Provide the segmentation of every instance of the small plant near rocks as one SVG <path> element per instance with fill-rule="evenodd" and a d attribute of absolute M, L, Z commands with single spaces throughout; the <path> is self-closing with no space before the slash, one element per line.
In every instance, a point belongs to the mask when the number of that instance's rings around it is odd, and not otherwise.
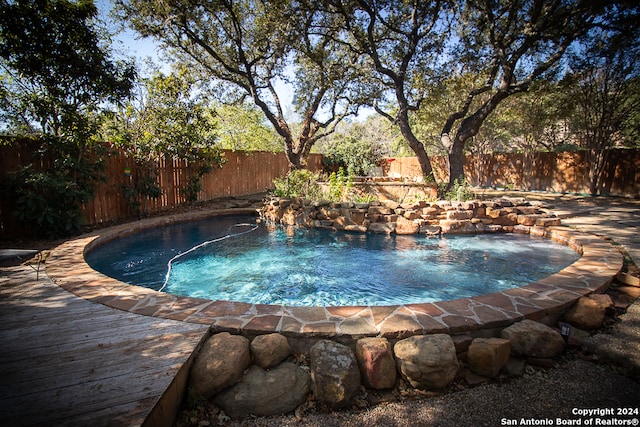
<path fill-rule="evenodd" d="M 319 176 L 308 170 L 304 169 L 290 171 L 285 177 L 275 179 L 274 182 L 275 188 L 274 195 L 278 197 L 300 197 L 312 200 L 320 200 L 322 193 L 321 189 L 318 184 Z"/>
<path fill-rule="evenodd" d="M 329 192 L 328 196 L 329 200 L 337 202 L 346 201 L 352 198 L 353 186 L 353 177 L 345 172 L 344 168 L 340 167 L 337 173 L 333 171 L 329 176 Z"/>
<path fill-rule="evenodd" d="M 207 403 L 207 399 L 203 396 L 198 394 L 193 388 L 189 387 L 188 392 L 186 404 L 188 410 L 196 410 L 202 407 Z"/>
<path fill-rule="evenodd" d="M 471 185 L 463 178 L 456 178 L 453 185 L 447 192 L 444 188 L 439 188 L 438 194 L 443 194 L 443 199 L 451 201 L 467 201 L 471 200 L 475 198 L 475 194 L 472 189 Z"/>
<path fill-rule="evenodd" d="M 350 201 L 360 204 L 360 203 L 365 204 L 370 204 L 378 200 L 378 198 L 374 195 L 370 193 L 359 194 L 354 192 L 352 197 Z"/>
<path fill-rule="evenodd" d="M 422 195 L 414 195 L 406 197 L 402 200 L 399 200 L 399 202 L 404 203 L 415 203 L 417 204 L 421 202 L 426 202 L 424 203 L 431 204 L 436 203 L 439 199 L 439 197 L 425 194 L 420 194 Z"/>
<path fill-rule="evenodd" d="M 322 176 L 318 173 L 314 173 L 305 169 L 292 171 L 284 177 L 275 179 L 274 184 L 275 188 L 273 192 L 274 196 L 285 198 L 302 198 L 315 201 L 326 200 L 336 202 L 370 203 L 377 200 L 376 196 L 370 193 L 364 193 L 356 191 L 354 184 L 353 176 L 349 174 L 341 167 L 337 172 L 332 172 L 329 176 L 324 179 L 328 184 L 328 190 L 323 190 L 318 182 L 323 181 Z"/>

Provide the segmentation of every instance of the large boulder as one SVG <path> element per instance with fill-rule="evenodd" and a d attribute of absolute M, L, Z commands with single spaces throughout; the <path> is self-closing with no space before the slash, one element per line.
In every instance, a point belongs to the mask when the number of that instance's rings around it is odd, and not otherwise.
<path fill-rule="evenodd" d="M 605 318 L 607 309 L 613 308 L 613 302 L 608 295 L 593 295 L 586 297 L 582 297 L 564 314 L 564 320 L 574 326 L 581 329 L 588 330 L 598 329 L 602 324 Z"/>
<path fill-rule="evenodd" d="M 554 357 L 563 351 L 565 343 L 561 335 L 557 330 L 535 321 L 525 319 L 506 328 L 501 333 L 501 337 L 510 341 L 512 354 L 534 357 L 549 358 Z"/>
<path fill-rule="evenodd" d="M 445 334 L 433 334 L 435 335 L 414 336 L 397 342 L 394 347 L 394 351 L 398 370 L 401 374 L 413 387 L 423 389 L 439 389 L 444 387 L 454 379 L 459 369 L 454 342 L 450 336 Z"/>
<path fill-rule="evenodd" d="M 482 376 L 492 378 L 496 376 L 509 359 L 511 350 L 510 341 L 499 338 L 475 338 L 472 342 L 468 349 L 467 357 L 470 369 L 475 373 Z"/>
<path fill-rule="evenodd" d="M 392 353 L 392 349 L 389 341 L 385 338 L 364 338 L 357 341 L 356 348 L 356 356 L 360 369 L 362 379 L 365 386 L 372 389 L 389 389 L 395 387 L 397 377 L 396 364 Z"/>
<path fill-rule="evenodd" d="M 264 369 L 268 369 L 276 366 L 291 354 L 291 348 L 286 337 L 280 334 L 274 333 L 272 334 L 260 335 L 254 338 L 250 346 L 251 351 L 255 363 Z"/>
<path fill-rule="evenodd" d="M 195 393 L 208 399 L 217 393 L 239 381 L 244 371 L 251 364 L 251 358 L 248 338 L 223 332 L 212 336 L 204 343 L 194 362 L 190 374 L 189 382 Z"/>
<path fill-rule="evenodd" d="M 416 222 L 411 219 L 408 219 L 403 216 L 399 216 L 396 222 L 396 226 L 395 231 L 396 234 L 414 234 L 418 233 L 420 229 L 420 225 Z"/>
<path fill-rule="evenodd" d="M 360 390 L 360 373 L 355 356 L 349 347 L 329 340 L 320 340 L 310 349 L 310 364 L 313 392 L 318 401 L 334 409 L 347 406 Z"/>
<path fill-rule="evenodd" d="M 285 362 L 270 370 L 266 371 L 256 365 L 251 365 L 240 381 L 215 396 L 213 402 L 222 409 L 230 418 L 238 418 L 250 415 L 264 416 L 281 415 L 292 411 L 305 401 L 310 391 L 310 378 L 308 372 L 293 363 Z"/>

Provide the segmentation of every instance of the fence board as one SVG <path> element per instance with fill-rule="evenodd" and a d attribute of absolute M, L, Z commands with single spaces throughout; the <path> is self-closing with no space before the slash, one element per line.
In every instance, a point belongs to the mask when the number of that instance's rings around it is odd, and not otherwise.
<path fill-rule="evenodd" d="M 576 151 L 574 152 L 498 153 L 482 155 L 470 155 L 466 157 L 464 167 L 465 175 L 472 185 L 483 187 L 501 187 L 526 190 L 579 193 L 590 193 L 589 169 L 591 160 L 588 151 Z M 611 149 L 608 154 L 603 185 L 599 190 L 599 194 L 640 198 L 640 149 Z M 416 157 L 401 158 L 393 159 L 389 164 L 387 176 L 414 179 L 423 175 Z M 446 158 L 436 157 L 431 159 L 436 176 L 439 181 L 446 180 Z"/>
<path fill-rule="evenodd" d="M 272 188 L 273 180 L 286 174 L 288 170 L 288 162 L 284 153 L 224 151 L 227 163 L 202 178 L 202 187 L 198 199 L 204 201 L 230 196 L 239 196 L 260 193 Z M 114 150 L 107 159 L 104 171 L 105 181 L 97 184 L 95 191 L 95 197 L 82 208 L 86 225 L 104 224 L 129 218 L 136 215 L 129 207 L 125 194 L 125 187 L 132 186 L 136 175 L 140 173 L 132 157 Z M 145 200 L 147 214 L 172 208 L 186 202 L 186 196 L 182 190 L 188 183 L 189 177 L 196 173 L 197 164 L 175 159 L 163 159 L 157 163 L 158 180 L 163 192 L 161 198 Z M 13 141 L 8 145 L 0 145 L 0 182 L 4 181 L 8 174 L 33 163 L 37 170 L 49 169 L 52 158 L 33 158 L 38 144 L 31 141 Z M 12 200 L 2 196 L 0 200 L 0 237 L 5 238 L 23 235 L 25 231 L 15 219 L 12 213 L 15 208 Z M 322 169 L 322 156 L 313 154 L 308 158 L 308 167 L 313 170 Z M 130 176 L 125 175 L 125 167 L 130 171 Z"/>
<path fill-rule="evenodd" d="M 199 193 L 199 200 L 210 200 L 221 197 L 245 195 L 259 193 L 271 188 L 274 179 L 287 173 L 288 163 L 283 153 L 253 152 L 249 153 L 226 151 L 225 156 L 227 163 L 202 178 L 202 189 Z M 98 185 L 95 198 L 84 207 L 85 219 L 88 224 L 99 224 L 119 220 L 131 216 L 124 194 L 123 186 L 132 185 L 133 178 L 138 172 L 134 161 L 121 154 L 116 154 L 109 161 L 105 172 L 108 178 L 106 183 Z M 186 197 L 182 190 L 187 184 L 190 176 L 195 173 L 198 165 L 175 159 L 163 159 L 158 164 L 158 180 L 163 193 L 159 199 L 147 199 L 147 212 L 151 213 L 174 207 L 186 202 Z M 321 167 L 321 155 L 312 155 L 309 162 L 314 170 Z M 131 177 L 125 177 L 124 172 L 125 167 L 131 168 Z"/>

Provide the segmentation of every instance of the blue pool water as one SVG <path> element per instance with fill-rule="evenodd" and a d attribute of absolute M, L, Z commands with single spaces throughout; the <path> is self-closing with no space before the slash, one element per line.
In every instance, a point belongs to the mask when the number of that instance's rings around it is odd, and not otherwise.
<path fill-rule="evenodd" d="M 342 233 L 323 230 L 289 230 L 257 224 L 255 217 L 216 217 L 205 221 L 177 224 L 128 236 L 99 247 L 86 254 L 87 261 L 94 269 L 124 282 L 180 295 L 210 299 L 296 306 L 386 305 L 441 301 L 485 294 L 523 285 L 555 273 L 578 259 L 579 255 L 569 248 L 545 239 L 509 234 L 487 234 L 433 238 L 434 237 Z M 212 242 L 182 255 L 203 242 Z"/>

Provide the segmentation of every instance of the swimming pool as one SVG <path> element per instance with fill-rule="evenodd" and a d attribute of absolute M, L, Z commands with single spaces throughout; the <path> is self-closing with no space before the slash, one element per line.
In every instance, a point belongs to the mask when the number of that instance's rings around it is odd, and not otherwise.
<path fill-rule="evenodd" d="M 388 305 L 431 302 L 476 296 L 521 286 L 557 272 L 578 259 L 579 255 L 568 247 L 548 240 L 525 235 L 503 234 L 486 234 L 432 238 L 413 236 L 344 233 L 313 229 L 289 229 L 256 224 L 256 218 L 249 216 L 223 216 L 195 222 L 180 223 L 141 232 L 114 240 L 87 253 L 86 260 L 96 270 L 127 283 L 184 296 L 262 304 L 301 306 Z M 184 255 L 179 256 L 204 242 L 210 242 Z"/>

